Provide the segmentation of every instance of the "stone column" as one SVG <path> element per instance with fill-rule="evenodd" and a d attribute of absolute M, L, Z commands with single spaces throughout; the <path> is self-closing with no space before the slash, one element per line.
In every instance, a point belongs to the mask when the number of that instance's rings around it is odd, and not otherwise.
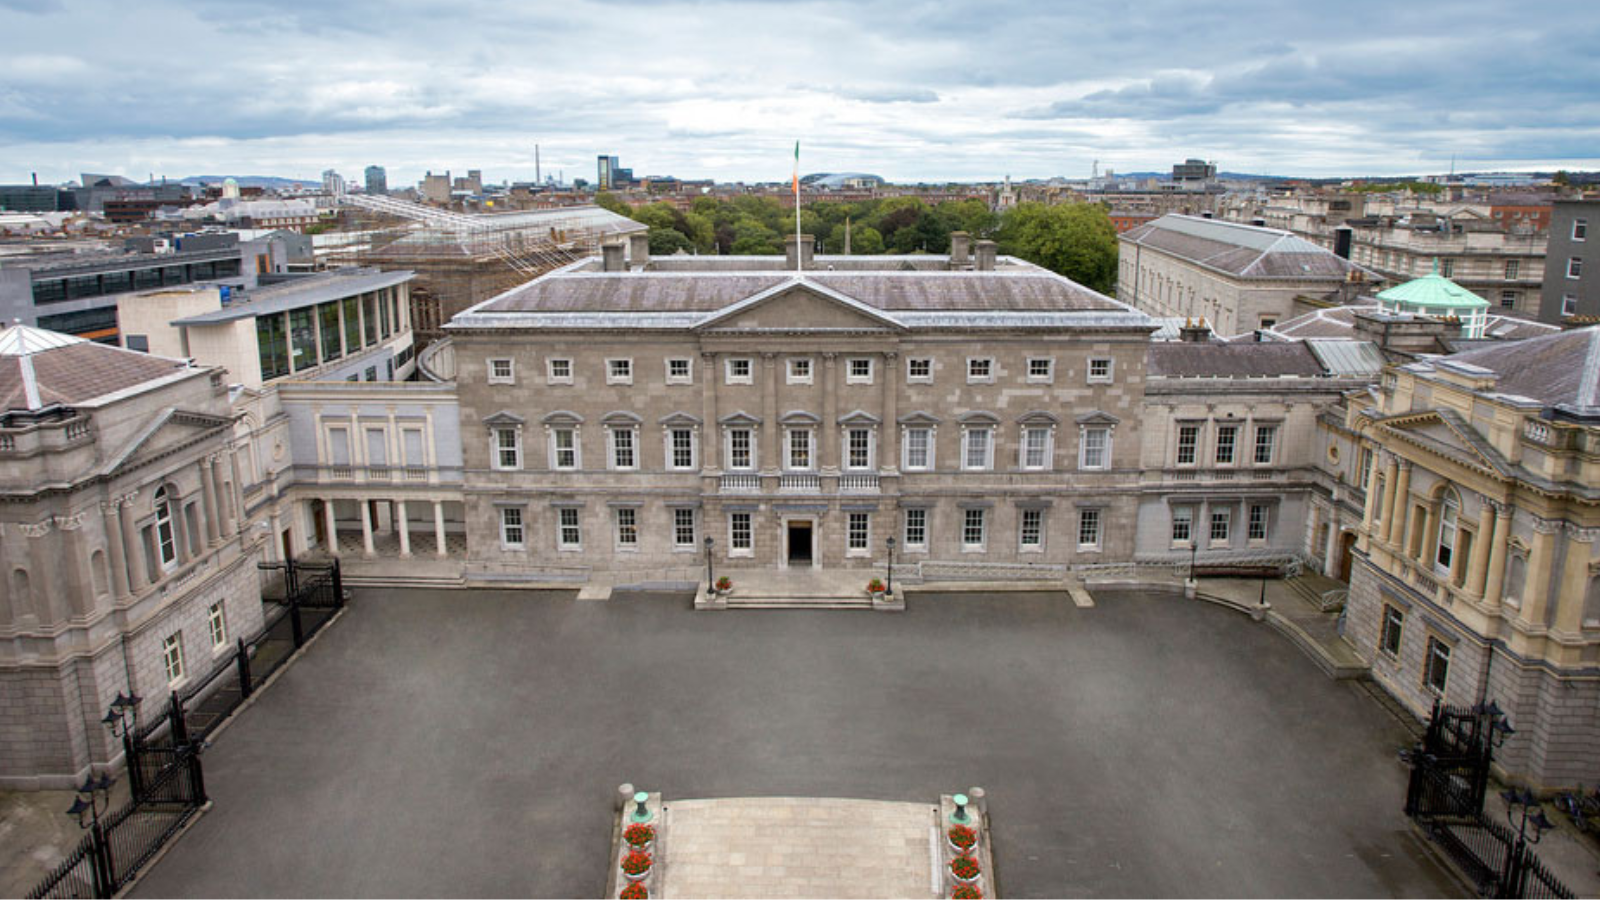
<path fill-rule="evenodd" d="M 411 552 L 409 534 L 409 524 L 406 501 L 400 500 L 395 503 L 394 517 L 396 530 L 399 536 L 400 546 L 400 554 L 402 558 L 411 558 Z"/>
<path fill-rule="evenodd" d="M 777 400 L 777 368 L 775 353 L 762 353 L 763 373 L 763 426 L 761 436 L 761 471 L 778 473 L 783 467 L 782 462 L 781 429 L 778 421 Z"/>
<path fill-rule="evenodd" d="M 1497 516 L 1494 502 L 1483 497 L 1480 513 L 1479 525 L 1472 549 L 1470 562 L 1467 572 L 1466 590 L 1474 596 L 1483 597 L 1490 551 L 1497 522 Z"/>
<path fill-rule="evenodd" d="M 434 533 L 437 557 L 443 558 L 447 556 L 447 549 L 444 514 L 442 501 L 434 500 L 433 504 L 434 524 Z"/>
<path fill-rule="evenodd" d="M 717 358 L 715 353 L 702 353 L 700 373 L 702 388 L 702 408 L 703 430 L 700 450 L 703 470 L 714 471 L 720 469 L 720 453 L 721 449 L 720 430 L 718 423 L 717 387 L 718 383 Z"/>
<path fill-rule="evenodd" d="M 326 551 L 332 556 L 337 557 L 339 553 L 336 518 L 333 498 L 323 498 L 326 541 Z"/>
<path fill-rule="evenodd" d="M 247 515 L 244 502 L 242 489 L 241 470 L 238 459 L 238 447 L 233 447 L 229 453 L 232 476 L 232 495 L 235 511 L 233 534 L 241 533 L 247 525 Z"/>
<path fill-rule="evenodd" d="M 1590 568 L 1592 543 L 1597 537 L 1595 530 L 1566 525 L 1564 529 L 1564 537 L 1567 543 L 1562 576 L 1553 617 L 1553 630 L 1576 636 L 1581 632 L 1588 583 L 1590 578 Z"/>
<path fill-rule="evenodd" d="M 824 363 L 822 375 L 822 421 L 818 436 L 820 443 L 818 450 L 817 462 L 819 471 L 830 470 L 836 472 L 842 468 L 841 447 L 837 421 L 838 415 L 837 353 L 825 352 L 823 356 Z"/>
<path fill-rule="evenodd" d="M 362 498 L 359 503 L 364 546 L 364 556 L 369 557 L 375 556 L 375 548 L 373 540 L 373 527 L 371 519 L 371 501 Z"/>
<path fill-rule="evenodd" d="M 281 518 L 275 509 L 270 516 L 269 558 L 275 561 L 284 562 L 283 551 L 281 540 Z"/>
<path fill-rule="evenodd" d="M 1545 620 L 1549 590 L 1552 574 L 1555 538 L 1560 529 L 1560 523 L 1547 521 L 1535 518 L 1533 524 L 1535 532 L 1531 544 L 1524 582 L 1524 588 L 1520 599 L 1522 620 L 1533 624 L 1543 624 Z"/>
<path fill-rule="evenodd" d="M 1392 456 L 1388 460 L 1380 509 L 1382 518 L 1380 525 L 1379 538 L 1381 542 L 1386 544 L 1391 543 L 1394 532 L 1394 506 L 1398 483 L 1398 463 Z"/>
<path fill-rule="evenodd" d="M 219 452 L 210 456 L 210 469 L 218 513 L 217 529 L 220 540 L 236 533 L 237 529 L 234 521 L 237 515 L 237 507 L 230 511 L 231 499 L 231 492 L 224 489 L 228 482 L 223 466 L 225 453 Z"/>
<path fill-rule="evenodd" d="M 1406 542 L 1406 533 L 1408 529 L 1409 509 L 1409 487 L 1411 463 L 1407 461 L 1401 461 L 1398 466 L 1397 481 L 1391 510 L 1389 531 L 1391 536 L 1391 542 L 1403 555 Z"/>
<path fill-rule="evenodd" d="M 119 528 L 123 543 L 125 558 L 128 568 L 128 586 L 130 594 L 136 593 L 149 582 L 145 567 L 145 556 L 139 540 L 137 525 L 133 522 L 131 506 L 137 496 L 137 492 L 130 492 L 117 500 Z"/>
<path fill-rule="evenodd" d="M 1363 515 L 1363 530 L 1370 533 L 1380 497 L 1377 487 L 1380 478 L 1379 467 L 1379 454 L 1375 451 L 1372 456 L 1372 460 L 1367 473 L 1367 488 L 1365 492 Z"/>
<path fill-rule="evenodd" d="M 1340 534 L 1338 513 L 1336 508 L 1329 511 L 1328 524 L 1328 534 L 1325 546 L 1324 567 L 1324 575 L 1330 578 L 1337 578 L 1338 565 L 1337 552 Z M 1248 505 L 1244 510 L 1248 517 Z M 1245 524 L 1248 529 L 1248 518 Z"/>
<path fill-rule="evenodd" d="M 1496 511 L 1494 530 L 1490 540 L 1487 573 L 1483 596 L 1485 603 L 1496 606 L 1502 601 L 1506 563 L 1507 537 L 1511 530 L 1511 509 L 1491 501 Z"/>
<path fill-rule="evenodd" d="M 899 432 L 898 423 L 898 390 L 902 376 L 898 366 L 898 352 L 889 351 L 884 354 L 884 376 L 882 402 L 882 413 L 883 421 L 879 429 L 879 442 L 877 462 L 879 469 L 898 470 L 898 454 Z"/>
<path fill-rule="evenodd" d="M 105 537 L 111 573 L 113 596 L 114 600 L 121 600 L 129 594 L 129 586 L 125 552 L 119 512 L 120 500 L 115 498 L 100 505 L 104 520 Z"/>
<path fill-rule="evenodd" d="M 1429 502 L 1425 508 L 1425 515 L 1421 533 L 1418 537 L 1418 547 L 1415 559 L 1427 569 L 1431 571 L 1435 558 L 1437 539 L 1437 530 L 1440 520 L 1440 511 L 1438 502 Z"/>
<path fill-rule="evenodd" d="M 206 458 L 199 463 L 202 489 L 202 514 L 205 519 L 206 538 L 208 546 L 214 546 L 221 541 L 218 527 L 219 513 L 219 503 L 210 460 Z"/>

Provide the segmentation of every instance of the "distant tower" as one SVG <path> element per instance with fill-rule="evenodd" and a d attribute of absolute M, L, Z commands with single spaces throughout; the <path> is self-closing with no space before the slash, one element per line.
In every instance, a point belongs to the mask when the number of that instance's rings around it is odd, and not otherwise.
<path fill-rule="evenodd" d="M 222 198 L 228 200 L 236 200 L 240 199 L 240 189 L 238 183 L 234 178 L 230 177 L 223 182 L 222 191 Z"/>
<path fill-rule="evenodd" d="M 335 197 L 342 196 L 345 192 L 345 181 L 333 168 L 323 171 L 323 192 Z"/>
<path fill-rule="evenodd" d="M 366 194 L 383 195 L 388 193 L 386 171 L 384 167 L 376 165 L 370 165 L 364 170 Z"/>

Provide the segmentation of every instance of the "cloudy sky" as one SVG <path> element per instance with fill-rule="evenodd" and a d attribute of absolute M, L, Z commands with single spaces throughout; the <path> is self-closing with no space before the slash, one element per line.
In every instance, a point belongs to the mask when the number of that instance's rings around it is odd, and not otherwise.
<path fill-rule="evenodd" d="M 145 175 L 264 174 L 313 178 L 330 166 L 355 179 L 372 162 L 388 167 L 391 185 L 415 181 L 426 170 L 481 168 L 489 181 L 531 179 L 537 142 L 546 171 L 593 179 L 597 153 L 614 153 L 637 173 L 738 180 L 784 180 L 798 138 L 804 171 L 872 171 L 896 181 L 1088 176 L 1093 160 L 1120 171 L 1163 170 L 1187 155 L 1214 159 L 1225 170 L 1287 175 L 1398 174 L 1461 170 L 1600 168 L 1600 4 L 1593 0 L 1309 2 L 915 0 L 687 2 L 437 0 L 0 0 L 0 182 L 69 180 L 82 171 Z"/>

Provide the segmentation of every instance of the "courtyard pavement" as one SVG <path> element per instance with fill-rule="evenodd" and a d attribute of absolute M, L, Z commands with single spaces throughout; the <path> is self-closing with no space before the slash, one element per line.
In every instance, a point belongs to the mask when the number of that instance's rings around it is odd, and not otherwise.
<path fill-rule="evenodd" d="M 621 781 L 674 798 L 829 796 L 929 803 L 941 793 L 979 785 L 987 789 L 1001 896 L 1452 896 L 1460 893 L 1401 816 L 1405 774 L 1395 757 L 1406 730 L 1352 684 L 1330 681 L 1283 636 L 1219 606 L 1160 595 L 1096 591 L 1097 607 L 1078 608 L 1064 595 L 919 596 L 905 615 L 849 611 L 690 611 L 688 598 L 633 595 L 601 603 L 530 591 L 362 591 L 336 625 L 217 741 L 204 759 L 213 808 L 145 875 L 134 896 L 600 896 L 605 889 L 614 792 Z"/>

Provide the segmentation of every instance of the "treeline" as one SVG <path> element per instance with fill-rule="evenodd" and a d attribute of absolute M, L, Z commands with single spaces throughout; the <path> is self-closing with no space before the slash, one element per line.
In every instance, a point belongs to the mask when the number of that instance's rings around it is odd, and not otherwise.
<path fill-rule="evenodd" d="M 800 231 L 820 237 L 823 254 L 844 254 L 847 230 L 852 255 L 948 253 L 951 232 L 965 231 L 977 239 L 997 240 L 1001 252 L 1028 260 L 1107 294 L 1115 285 L 1117 253 L 1116 233 L 1103 206 L 1092 204 L 1045 205 L 1026 202 L 998 215 L 981 200 L 944 201 L 933 206 L 914 196 L 852 202 L 817 201 L 801 206 Z M 595 197 L 597 204 L 649 226 L 651 255 L 668 255 L 679 252 L 730 255 L 778 255 L 784 253 L 784 236 L 794 232 L 794 214 L 772 197 L 696 198 L 687 212 L 662 201 L 633 208 L 603 191 Z"/>

